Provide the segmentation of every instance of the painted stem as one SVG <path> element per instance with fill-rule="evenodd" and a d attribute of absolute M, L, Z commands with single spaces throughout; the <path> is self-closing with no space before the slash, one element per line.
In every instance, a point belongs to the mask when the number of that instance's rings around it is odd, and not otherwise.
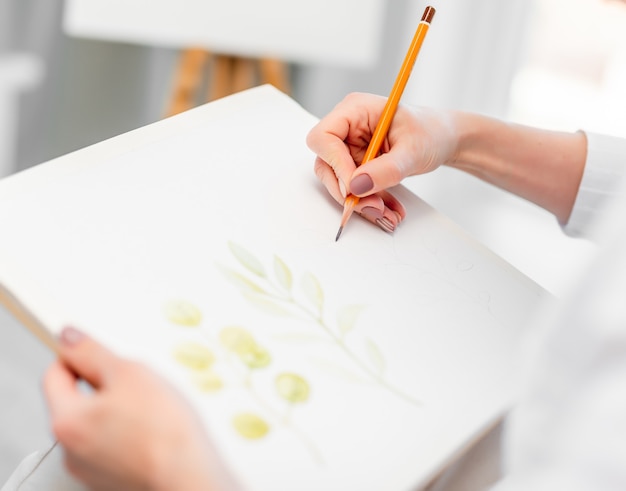
<path fill-rule="evenodd" d="M 378 384 L 397 396 L 414 405 L 421 406 L 421 402 L 413 398 L 399 389 L 390 384 L 384 377 L 374 371 L 350 349 L 342 338 L 336 335 L 332 329 L 327 325 L 323 318 L 321 313 L 317 315 L 305 306 L 301 304 L 291 295 L 287 296 L 280 294 L 275 294 L 267 293 L 266 295 L 277 300 L 288 303 L 302 311 L 311 318 L 330 336 L 333 341 L 358 367 Z M 275 290 L 280 291 L 271 281 L 266 280 Z"/>

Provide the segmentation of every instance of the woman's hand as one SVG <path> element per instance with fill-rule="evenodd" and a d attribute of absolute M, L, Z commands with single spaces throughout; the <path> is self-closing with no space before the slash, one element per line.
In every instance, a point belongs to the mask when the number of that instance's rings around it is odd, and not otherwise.
<path fill-rule="evenodd" d="M 315 166 L 315 173 L 335 200 L 342 204 L 348 193 L 361 198 L 355 211 L 390 233 L 405 216 L 405 208 L 386 189 L 398 184 L 406 177 L 431 171 L 454 159 L 458 140 L 452 114 L 439 111 L 399 106 L 385 140 L 379 156 L 358 168 L 386 103 L 386 98 L 369 94 L 355 93 L 349 95 L 312 129 L 307 137 L 307 144 L 317 155 Z"/>
<path fill-rule="evenodd" d="M 386 99 L 375 95 L 354 93 L 348 96 L 312 129 L 307 138 L 307 144 L 317 155 L 314 171 L 334 198 L 341 204 L 349 192 L 361 198 L 356 211 L 385 230 L 392 231 L 405 216 L 405 208 L 385 190 L 399 183 L 406 177 L 432 171 L 442 165 L 454 167 L 534 203 L 553 213 L 561 224 L 567 223 L 579 188 L 586 160 L 587 142 L 584 132 L 558 132 L 509 123 L 478 114 L 399 106 L 381 150 L 381 155 L 358 168 L 384 107 Z"/>
<path fill-rule="evenodd" d="M 64 449 L 67 469 L 76 477 L 93 490 L 232 490 L 238 488 L 219 461 L 202 425 L 196 415 L 175 390 L 156 374 L 143 365 L 119 358 L 98 343 L 74 329 L 66 328 L 60 336 L 60 360 L 53 364 L 47 372 L 44 383 L 45 392 L 51 415 L 53 432 Z M 81 390 L 77 383 L 79 377 L 89 383 L 94 390 Z"/>

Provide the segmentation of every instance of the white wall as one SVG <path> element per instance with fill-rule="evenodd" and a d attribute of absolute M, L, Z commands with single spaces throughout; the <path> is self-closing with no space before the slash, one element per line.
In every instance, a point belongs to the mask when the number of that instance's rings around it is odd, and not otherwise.
<path fill-rule="evenodd" d="M 40 70 L 36 58 L 24 53 L 14 53 L 11 47 L 13 28 L 12 22 L 13 16 L 13 3 L 2 0 L 0 4 L 0 177 L 13 173 L 16 164 L 15 153 L 17 134 L 18 106 L 18 99 L 20 92 L 33 86 L 39 80 Z"/>
<path fill-rule="evenodd" d="M 18 101 L 22 92 L 32 89 L 40 82 L 42 67 L 39 59 L 32 55 L 25 53 L 17 53 L 5 52 L 5 54 L 0 53 L 0 178 L 9 175 L 17 170 L 16 145 L 18 133 L 19 107 Z"/>
<path fill-rule="evenodd" d="M 528 0 L 441 0 L 433 0 L 432 4 L 438 10 L 417 63 L 405 96 L 407 102 L 431 106 L 479 112 L 500 117 L 506 115 L 509 98 L 509 85 L 519 61 L 528 19 L 529 4 Z M 414 15 L 406 15 L 403 30 L 409 36 L 416 27 L 411 18 L 420 15 L 424 7 L 422 1 L 410 0 L 407 8 Z"/>

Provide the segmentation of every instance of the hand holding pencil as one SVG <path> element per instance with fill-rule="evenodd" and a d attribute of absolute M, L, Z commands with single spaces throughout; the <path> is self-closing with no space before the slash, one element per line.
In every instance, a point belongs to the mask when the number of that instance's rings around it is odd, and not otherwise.
<path fill-rule="evenodd" d="M 391 92 L 382 110 L 376 119 L 376 127 L 368 139 L 369 143 L 363 155 L 359 155 L 362 149 L 358 146 L 367 136 L 367 128 L 350 127 L 350 120 L 344 121 L 349 126 L 341 128 L 341 121 L 334 121 L 333 116 L 342 118 L 337 108 L 310 132 L 307 142 L 317 154 L 316 172 L 336 199 L 338 190 L 343 198 L 344 210 L 339 230 L 336 237 L 338 239 L 345 225 L 360 201 L 359 194 L 367 195 L 371 191 L 374 184 L 366 173 L 353 178 L 348 195 L 346 185 L 337 171 L 339 166 L 338 156 L 342 153 L 336 141 L 329 141 L 328 137 L 341 137 L 340 133 L 345 133 L 342 141 L 352 153 L 357 150 L 354 161 L 362 165 L 377 157 L 385 141 L 389 140 L 388 133 L 412 69 L 435 12 L 434 7 L 427 7 L 425 10 L 401 67 Z M 380 212 L 380 206 L 368 206 L 364 203 L 358 210 L 363 214 L 370 213 L 379 226 L 388 232 L 392 232 L 397 224 L 404 216 L 404 209 L 390 194 L 384 193 L 379 195 L 386 208 L 396 216 Z M 328 180 L 329 177 L 325 166 L 330 167 L 339 179 L 336 189 Z M 364 121 L 368 126 L 372 119 L 368 115 Z M 334 128 L 337 122 L 340 127 Z M 325 158 L 327 151 L 330 155 Z M 358 118 L 355 123 L 359 123 Z"/>

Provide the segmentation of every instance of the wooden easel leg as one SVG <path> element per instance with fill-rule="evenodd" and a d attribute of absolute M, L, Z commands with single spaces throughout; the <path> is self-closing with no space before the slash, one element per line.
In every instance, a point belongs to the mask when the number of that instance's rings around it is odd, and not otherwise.
<path fill-rule="evenodd" d="M 211 101 L 223 97 L 231 93 L 233 74 L 234 57 L 225 55 L 214 55 L 211 70 L 211 74 L 208 89 L 207 101 Z"/>
<path fill-rule="evenodd" d="M 289 95 L 291 89 L 287 65 L 279 60 L 269 59 L 254 59 L 214 54 L 212 58 L 207 93 L 207 100 L 211 101 L 254 86 L 258 81 L 271 84 Z M 181 53 L 171 100 L 166 115 L 171 116 L 196 106 L 198 93 L 203 81 L 203 72 L 210 56 L 208 51 L 196 48 L 183 50 Z"/>
<path fill-rule="evenodd" d="M 232 93 L 238 92 L 252 87 L 255 85 L 256 77 L 256 68 L 254 60 L 247 58 L 236 58 L 234 64 L 232 87 Z"/>
<path fill-rule="evenodd" d="M 287 64 L 281 61 L 273 59 L 259 59 L 259 65 L 262 83 L 269 83 L 287 94 L 291 94 L 291 87 Z"/>
<path fill-rule="evenodd" d="M 209 54 L 206 50 L 193 48 L 184 50 L 181 52 L 170 103 L 166 111 L 166 116 L 171 116 L 182 112 L 195 106 L 195 101 L 202 79 L 202 71 Z"/>

